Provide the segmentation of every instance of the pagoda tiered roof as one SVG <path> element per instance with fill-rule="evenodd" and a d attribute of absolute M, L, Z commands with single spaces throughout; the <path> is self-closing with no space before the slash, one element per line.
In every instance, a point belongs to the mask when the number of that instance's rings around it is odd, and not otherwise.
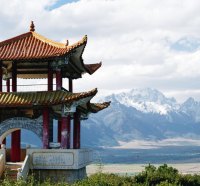
<path fill-rule="evenodd" d="M 87 36 L 85 36 L 80 40 L 70 46 L 68 40 L 65 44 L 53 41 L 35 32 L 35 27 L 32 21 L 30 31 L 7 40 L 0 42 L 0 64 L 3 71 L 3 79 L 7 80 L 13 77 L 13 75 L 18 78 L 30 79 L 35 78 L 48 78 L 48 86 L 53 84 L 53 77 L 61 83 L 62 78 L 70 78 L 70 83 L 72 79 L 81 78 L 84 73 L 92 74 L 101 67 L 102 63 L 89 64 L 85 64 L 82 57 L 87 41 Z M 42 109 L 47 106 L 57 118 L 62 117 L 63 113 L 73 113 L 77 108 L 81 113 L 81 118 L 86 120 L 88 114 L 97 112 L 106 108 L 110 105 L 110 102 L 100 103 L 90 103 L 90 100 L 97 94 L 97 88 L 90 91 L 79 93 L 72 93 L 66 90 L 47 91 L 25 92 L 0 92 L 0 114 L 2 119 L 8 115 L 16 115 L 20 113 L 24 116 L 34 118 L 42 114 Z M 56 82 L 57 86 L 60 83 Z"/>
<path fill-rule="evenodd" d="M 97 88 L 87 92 L 76 93 L 72 93 L 64 90 L 50 91 L 27 92 L 0 92 L 0 109 L 1 119 L 5 119 L 10 117 L 10 115 L 15 116 L 15 114 L 31 118 L 36 118 L 40 116 L 42 108 L 49 107 L 52 111 L 54 116 L 58 117 L 62 116 L 63 110 L 63 105 L 65 105 L 69 108 L 74 106 L 81 111 L 81 119 L 87 119 L 88 114 L 92 113 L 96 113 L 106 108 L 110 105 L 110 102 L 98 103 L 90 103 L 90 100 L 97 94 Z"/>
<path fill-rule="evenodd" d="M 7 40 L 0 42 L 0 60 L 8 61 L 15 60 L 23 60 L 30 61 L 38 59 L 49 59 L 61 56 L 68 54 L 73 50 L 87 43 L 87 36 L 83 37 L 83 39 L 72 45 L 68 46 L 62 43 L 56 42 L 48 39 L 42 36 L 35 32 L 28 32 L 23 34 Z"/>
<path fill-rule="evenodd" d="M 83 99 L 88 98 L 87 103 L 92 97 L 96 95 L 97 91 L 97 89 L 93 89 L 93 90 L 87 92 L 77 93 L 72 93 L 67 91 L 61 90 L 53 91 L 49 91 L 29 92 L 1 92 L 0 95 L 0 108 L 10 107 L 14 108 L 15 107 L 28 107 L 37 106 L 41 107 L 48 106 L 52 106 L 62 104 L 70 104 L 74 102 L 79 101 Z"/>
<path fill-rule="evenodd" d="M 25 33 L 7 40 L 0 42 L 0 59 L 3 63 L 3 67 L 7 68 L 8 71 L 12 71 L 9 62 L 17 61 L 17 77 L 26 79 L 33 78 L 47 78 L 48 68 L 53 68 L 57 69 L 58 67 L 62 69 L 62 77 L 66 78 L 65 77 L 73 79 L 81 78 L 82 74 L 86 73 L 93 74 L 97 69 L 101 67 L 101 63 L 89 64 L 84 64 L 82 57 L 83 52 L 85 47 L 87 43 L 87 36 L 85 36 L 79 41 L 71 45 L 68 44 L 68 40 L 66 44 L 53 41 L 35 32 L 35 29 L 31 29 L 30 32 Z"/>

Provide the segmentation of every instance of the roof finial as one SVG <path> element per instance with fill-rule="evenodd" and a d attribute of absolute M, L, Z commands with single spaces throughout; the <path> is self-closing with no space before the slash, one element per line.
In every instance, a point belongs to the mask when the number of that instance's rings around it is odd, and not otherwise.
<path fill-rule="evenodd" d="M 35 26 L 33 21 L 31 21 L 30 30 L 30 32 L 34 32 L 35 30 Z"/>
<path fill-rule="evenodd" d="M 68 46 L 69 45 L 69 41 L 67 39 L 66 42 L 65 46 Z"/>

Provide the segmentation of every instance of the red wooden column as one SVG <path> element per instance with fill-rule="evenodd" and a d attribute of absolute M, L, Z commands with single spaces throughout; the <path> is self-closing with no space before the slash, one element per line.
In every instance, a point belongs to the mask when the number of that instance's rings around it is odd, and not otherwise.
<path fill-rule="evenodd" d="M 69 149 L 70 147 L 70 124 L 69 126 L 70 122 L 70 116 L 66 116 L 68 117 L 62 117 L 61 122 L 62 125 L 61 130 L 61 148 L 65 149 Z"/>
<path fill-rule="evenodd" d="M 21 143 L 21 131 L 19 130 L 16 131 L 11 134 L 11 160 L 12 162 L 16 162 L 20 161 L 21 149 L 20 145 Z M 15 62 L 13 62 L 12 69 L 12 92 L 16 92 L 17 90 L 17 67 Z"/>
<path fill-rule="evenodd" d="M 10 92 L 10 79 L 7 79 L 6 82 L 6 86 L 7 92 Z M 5 138 L 2 143 L 6 145 L 6 138 Z"/>
<path fill-rule="evenodd" d="M 56 69 L 56 90 L 61 90 L 62 84 L 62 78 L 61 69 Z M 60 120 L 58 120 L 58 131 L 57 136 L 58 134 L 58 139 L 57 139 L 60 144 L 61 142 L 61 129 L 62 121 Z"/>
<path fill-rule="evenodd" d="M 11 162 L 20 162 L 21 158 L 20 159 L 21 151 L 20 143 L 21 141 L 21 131 L 19 130 L 15 131 L 11 134 Z"/>
<path fill-rule="evenodd" d="M 52 91 L 53 89 L 53 72 L 51 68 L 50 69 L 50 64 L 49 63 L 51 62 L 48 62 L 48 91 Z"/>
<path fill-rule="evenodd" d="M 4 91 L 3 90 L 2 84 L 3 86 L 2 79 L 3 75 L 2 66 L 2 61 L 0 61 L 0 92 Z M 5 138 L 2 143 L 2 144 L 6 144 L 6 138 Z"/>
<path fill-rule="evenodd" d="M 61 69 L 56 69 L 56 90 L 61 90 L 62 84 L 62 78 Z"/>
<path fill-rule="evenodd" d="M 48 108 L 44 108 L 43 111 L 43 147 L 44 149 L 48 149 L 49 147 L 49 110 Z"/>
<path fill-rule="evenodd" d="M 47 82 L 47 86 L 48 84 L 47 89 L 49 91 L 53 91 L 53 70 L 50 65 L 51 61 L 48 61 L 48 67 Z M 53 141 L 53 119 L 50 115 L 49 118 L 49 141 Z"/>
<path fill-rule="evenodd" d="M 2 84 L 3 86 L 2 79 L 3 81 L 3 76 L 2 65 L 2 61 L 0 61 L 0 91 L 1 93 L 3 89 Z"/>
<path fill-rule="evenodd" d="M 80 112 L 78 111 L 77 110 L 74 114 L 74 124 L 73 139 L 73 148 L 76 149 L 80 149 Z"/>

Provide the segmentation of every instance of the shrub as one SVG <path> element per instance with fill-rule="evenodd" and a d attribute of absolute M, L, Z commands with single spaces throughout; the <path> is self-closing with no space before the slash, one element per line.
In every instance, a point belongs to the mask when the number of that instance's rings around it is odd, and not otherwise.
<path fill-rule="evenodd" d="M 155 186 L 162 183 L 163 184 L 167 183 L 172 184 L 178 184 L 179 174 L 178 175 L 178 170 L 171 167 L 168 167 L 167 164 L 165 164 L 157 168 L 154 166 L 149 164 L 142 173 L 139 174 L 135 176 L 135 179 L 136 183 L 140 183 L 145 184 L 151 186 Z"/>

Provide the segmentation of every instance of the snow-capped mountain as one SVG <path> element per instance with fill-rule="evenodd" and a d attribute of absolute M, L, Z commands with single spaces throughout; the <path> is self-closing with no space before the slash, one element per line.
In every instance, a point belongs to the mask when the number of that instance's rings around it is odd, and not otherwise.
<path fill-rule="evenodd" d="M 164 96 L 165 95 L 155 89 L 147 88 L 145 89 L 133 89 L 129 92 L 117 94 L 106 97 L 107 100 L 116 101 L 117 101 L 120 103 L 129 107 L 133 107 L 140 111 L 147 113 L 151 112 L 154 113 L 158 113 L 162 115 L 164 115 L 168 113 L 179 109 L 179 105 L 174 98 L 168 98 Z"/>
<path fill-rule="evenodd" d="M 129 142 L 134 139 L 145 140 L 152 140 L 165 139 L 177 137 L 191 138 L 194 139 L 200 138 L 200 103 L 191 98 L 187 99 L 183 104 L 179 104 L 174 98 L 169 98 L 159 91 L 151 88 L 144 89 L 133 89 L 130 91 L 117 94 L 113 94 L 103 98 L 101 101 L 110 101 L 112 102 L 110 107 L 96 114 L 91 114 L 89 119 L 82 123 L 82 135 L 83 145 L 102 146 L 114 146 L 119 145 L 119 142 Z"/>
<path fill-rule="evenodd" d="M 181 105 L 180 110 L 181 111 L 185 113 L 193 118 L 195 122 L 200 122 L 200 102 L 195 101 L 193 97 L 192 99 L 191 97 L 189 98 Z"/>

